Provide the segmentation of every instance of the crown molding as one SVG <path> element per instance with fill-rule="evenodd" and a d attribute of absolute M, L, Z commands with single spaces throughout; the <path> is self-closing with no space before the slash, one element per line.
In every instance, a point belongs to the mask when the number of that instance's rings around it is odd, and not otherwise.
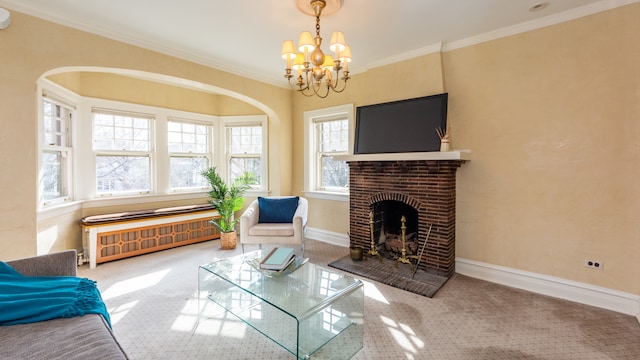
<path fill-rule="evenodd" d="M 288 83 L 283 83 L 279 77 L 277 79 L 248 71 L 244 68 L 231 66 L 225 63 L 184 52 L 168 46 L 159 43 L 141 39 L 137 37 L 126 34 L 117 33 L 107 28 L 50 14 L 37 8 L 16 0 L 0 0 L 0 6 L 11 8 L 13 10 L 67 27 L 101 36 L 109 39 L 128 44 L 201 65 L 236 75 L 283 88 L 289 88 Z"/>
<path fill-rule="evenodd" d="M 379 67 L 407 60 L 426 55 L 434 53 L 441 52 L 443 48 L 443 43 L 439 42 L 439 43 L 432 44 L 424 47 L 408 51 L 403 53 L 397 54 L 375 62 L 369 63 L 364 70 L 365 71 Z"/>
<path fill-rule="evenodd" d="M 534 30 L 572 20 L 620 7 L 639 2 L 640 0 L 603 0 L 599 2 L 527 22 L 457 40 L 444 43 L 439 42 L 427 46 L 391 56 L 384 59 L 360 66 L 353 66 L 352 75 L 365 72 L 371 69 L 438 52 L 444 52 L 462 48 Z M 73 20 L 53 15 L 17 0 L 0 0 L 1 6 L 65 26 L 95 34 L 113 40 L 121 42 L 219 70 L 282 88 L 289 88 L 288 83 L 283 83 L 280 78 L 270 77 L 260 73 L 248 71 L 244 68 L 232 66 L 225 63 L 184 52 L 171 47 L 141 39 L 133 36 L 117 33 L 109 29 L 80 21 Z"/>
<path fill-rule="evenodd" d="M 364 72 L 379 67 L 438 52 L 444 52 L 466 47 L 526 32 L 565 22 L 620 7 L 634 3 L 639 2 L 640 0 L 604 0 L 599 2 L 574 9 L 551 15 L 538 19 L 488 32 L 476 35 L 466 38 L 443 43 L 442 42 L 436 43 L 417 49 L 394 55 L 384 59 L 368 64 L 362 68 L 362 71 L 352 71 L 353 74 Z"/>
<path fill-rule="evenodd" d="M 443 51 L 449 51 L 466 47 L 522 33 L 569 21 L 638 2 L 639 0 L 604 0 L 599 2 L 551 15 L 538 19 L 526 22 L 462 39 L 449 42 L 443 45 Z"/>

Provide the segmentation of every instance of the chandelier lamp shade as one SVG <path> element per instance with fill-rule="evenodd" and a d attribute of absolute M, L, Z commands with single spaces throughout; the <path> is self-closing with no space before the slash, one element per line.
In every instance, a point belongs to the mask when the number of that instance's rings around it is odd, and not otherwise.
<path fill-rule="evenodd" d="M 339 31 L 333 33 L 330 40 L 329 48 L 334 55 L 325 54 L 321 48 L 322 40 L 320 33 L 320 17 L 327 4 L 326 0 L 310 0 L 309 4 L 316 19 L 315 37 L 308 31 L 300 33 L 297 50 L 292 39 L 284 41 L 282 47 L 282 57 L 286 62 L 285 77 L 294 89 L 306 96 L 317 96 L 325 99 L 331 91 L 339 93 L 345 90 L 346 84 L 349 79 L 348 63 L 352 60 L 350 47 L 345 43 L 344 34 Z M 341 0 L 330 0 L 332 6 L 337 4 L 338 8 L 341 4 Z M 298 6 L 300 9 L 300 2 L 305 0 L 298 0 Z M 296 80 L 292 81 L 295 75 Z"/>

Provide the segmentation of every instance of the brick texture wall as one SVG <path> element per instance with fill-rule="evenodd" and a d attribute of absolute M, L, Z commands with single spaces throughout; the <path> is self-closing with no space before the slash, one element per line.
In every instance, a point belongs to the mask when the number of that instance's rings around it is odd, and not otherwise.
<path fill-rule="evenodd" d="M 418 210 L 418 244 L 421 249 L 427 236 L 429 225 L 433 224 L 419 267 L 427 272 L 441 276 L 450 277 L 455 271 L 455 215 L 456 193 L 456 169 L 465 161 L 459 160 L 414 160 L 410 161 L 349 161 L 350 171 L 350 242 L 352 246 L 360 246 L 369 251 L 371 242 L 370 219 L 369 215 L 375 203 L 387 200 L 400 201 Z M 376 242 L 379 235 L 374 232 L 374 238 Z"/>

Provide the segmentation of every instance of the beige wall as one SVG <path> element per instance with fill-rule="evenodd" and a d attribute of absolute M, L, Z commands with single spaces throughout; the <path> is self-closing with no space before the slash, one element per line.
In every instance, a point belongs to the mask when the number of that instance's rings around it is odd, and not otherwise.
<path fill-rule="evenodd" d="M 345 94 L 331 94 L 325 101 L 294 97 L 294 164 L 297 169 L 303 167 L 303 111 L 353 102 L 362 105 L 445 92 L 449 93 L 449 121 L 454 149 L 472 149 L 472 160 L 459 168 L 457 192 L 457 257 L 573 280 L 640 295 L 640 239 L 637 217 L 640 212 L 640 66 L 640 4 L 635 4 L 565 23 L 456 50 L 426 56 L 372 70 L 354 77 Z M 348 204 L 312 199 L 309 226 L 342 233 L 348 229 Z M 604 269 L 599 272 L 582 266 L 586 258 L 604 261 Z M 304 174 L 298 170 L 294 174 L 294 191 L 302 192 Z"/>
<path fill-rule="evenodd" d="M 640 4 L 635 4 L 557 25 L 461 49 L 428 55 L 355 75 L 346 91 L 323 100 L 291 96 L 288 91 L 49 23 L 13 12 L 12 26 L 0 33 L 4 66 L 0 68 L 0 147 L 2 196 L 4 200 L 0 207 L 0 257 L 11 258 L 35 253 L 36 124 L 34 83 L 46 71 L 65 66 L 105 66 L 149 71 L 216 85 L 224 84 L 236 97 L 270 115 L 270 181 L 275 175 L 283 180 L 272 182 L 274 194 L 303 193 L 303 111 L 350 103 L 363 105 L 446 92 L 450 94 L 449 120 L 455 148 L 473 150 L 472 159 L 458 170 L 457 257 L 549 275 L 640 295 L 640 233 L 637 223 L 640 187 L 640 121 L 640 34 Z M 310 199 L 310 227 L 341 233 L 348 229 L 348 203 Z M 586 257 L 604 261 L 603 271 L 588 270 L 581 264 Z M 81 84 L 81 79 L 70 79 L 71 83 Z"/>
<path fill-rule="evenodd" d="M 254 106 L 229 96 L 218 95 L 197 90 L 191 89 L 105 72 L 92 72 L 74 71 L 47 76 L 48 79 L 82 96 L 165 108 L 196 113 L 221 116 L 265 114 L 264 112 Z"/>
<path fill-rule="evenodd" d="M 279 171 L 270 173 L 271 190 L 275 193 L 290 193 L 291 163 L 291 144 L 285 140 L 277 141 L 273 139 L 291 139 L 291 95 L 288 90 L 254 81 L 200 65 L 173 58 L 140 48 L 72 29 L 12 11 L 12 23 L 10 27 L 0 32 L 0 43 L 2 47 L 0 74 L 0 172 L 1 196 L 3 200 L 0 204 L 0 259 L 13 259 L 38 253 L 36 194 L 37 183 L 36 104 L 36 81 L 46 73 L 58 69 L 74 69 L 78 67 L 126 69 L 194 81 L 214 88 L 221 93 L 253 106 L 269 116 L 269 164 Z M 60 236 L 68 236 L 76 230 L 69 230 L 69 226 L 77 226 L 76 221 L 67 219 L 78 215 L 65 215 L 56 221 L 51 219 L 42 222 L 39 230 L 51 229 L 53 224 L 64 230 L 59 232 Z M 69 86 L 82 86 L 82 79 L 80 74 L 76 79 L 69 79 Z M 273 174 L 287 179 L 282 185 Z M 231 112 L 237 111 L 238 103 L 230 105 Z M 59 246 L 64 246 L 66 239 L 59 239 Z"/>
<path fill-rule="evenodd" d="M 458 173 L 457 236 L 457 256 L 480 261 L 640 294 L 640 247 L 638 215 L 640 211 L 640 153 L 638 144 L 640 134 L 640 3 L 620 9 L 446 53 L 444 57 L 445 80 L 450 96 L 450 114 L 454 147 L 473 149 L 472 161 L 462 166 Z M 604 261 L 604 270 L 596 271 L 583 267 L 586 258 Z"/>

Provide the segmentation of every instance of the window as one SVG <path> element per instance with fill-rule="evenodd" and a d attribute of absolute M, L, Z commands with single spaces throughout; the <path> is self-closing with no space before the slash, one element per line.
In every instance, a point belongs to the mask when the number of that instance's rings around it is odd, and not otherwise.
<path fill-rule="evenodd" d="M 95 156 L 96 192 L 100 195 L 109 195 L 115 192 L 131 192 L 142 193 L 151 191 L 151 155 L 152 151 L 151 130 L 153 116 L 149 115 L 120 112 L 109 110 L 93 109 L 93 135 Z"/>
<path fill-rule="evenodd" d="M 344 161 L 334 160 L 333 156 L 349 154 L 351 133 L 350 129 L 353 116 L 353 104 L 305 112 L 305 130 L 307 138 L 305 145 L 305 192 L 312 194 L 348 194 L 349 172 L 348 164 Z"/>
<path fill-rule="evenodd" d="M 333 159 L 333 155 L 345 155 L 348 153 L 349 139 L 349 132 L 348 119 L 326 120 L 319 119 L 315 123 L 315 132 L 318 138 L 316 142 L 316 166 L 318 179 L 317 184 L 320 190 L 339 191 L 348 188 L 349 172 L 348 166 L 345 161 L 337 161 Z"/>
<path fill-rule="evenodd" d="M 267 115 L 216 116 L 103 99 L 84 98 L 42 78 L 38 85 L 38 131 L 37 136 L 39 177 L 38 190 L 38 208 L 45 213 L 55 213 L 60 209 L 71 208 L 83 202 L 90 206 L 120 205 L 138 202 L 155 202 L 179 200 L 200 199 L 209 187 L 201 171 L 215 165 L 224 179 L 233 180 L 245 171 L 253 171 L 259 181 L 250 191 L 254 193 L 265 192 L 268 188 L 267 163 Z"/>
<path fill-rule="evenodd" d="M 245 118 L 241 118 L 235 121 L 231 120 L 225 121 L 226 142 L 226 156 L 227 178 L 231 183 L 242 174 L 246 172 L 252 172 L 257 177 L 257 183 L 252 186 L 253 189 L 266 189 L 266 164 L 265 157 L 266 133 L 265 129 L 266 123 L 266 117 L 260 116 L 254 121 L 249 121 Z"/>
<path fill-rule="evenodd" d="M 40 194 L 41 204 L 45 206 L 71 199 L 71 182 L 73 149 L 72 145 L 71 132 L 72 121 L 75 113 L 75 105 L 67 104 L 43 90 L 42 103 L 42 131 L 40 179 L 41 179 Z"/>
<path fill-rule="evenodd" d="M 211 166 L 211 137 L 212 127 L 208 125 L 192 123 L 179 120 L 168 120 L 168 138 L 170 185 L 171 190 L 184 190 L 205 188 L 207 184 L 201 172 Z"/>

